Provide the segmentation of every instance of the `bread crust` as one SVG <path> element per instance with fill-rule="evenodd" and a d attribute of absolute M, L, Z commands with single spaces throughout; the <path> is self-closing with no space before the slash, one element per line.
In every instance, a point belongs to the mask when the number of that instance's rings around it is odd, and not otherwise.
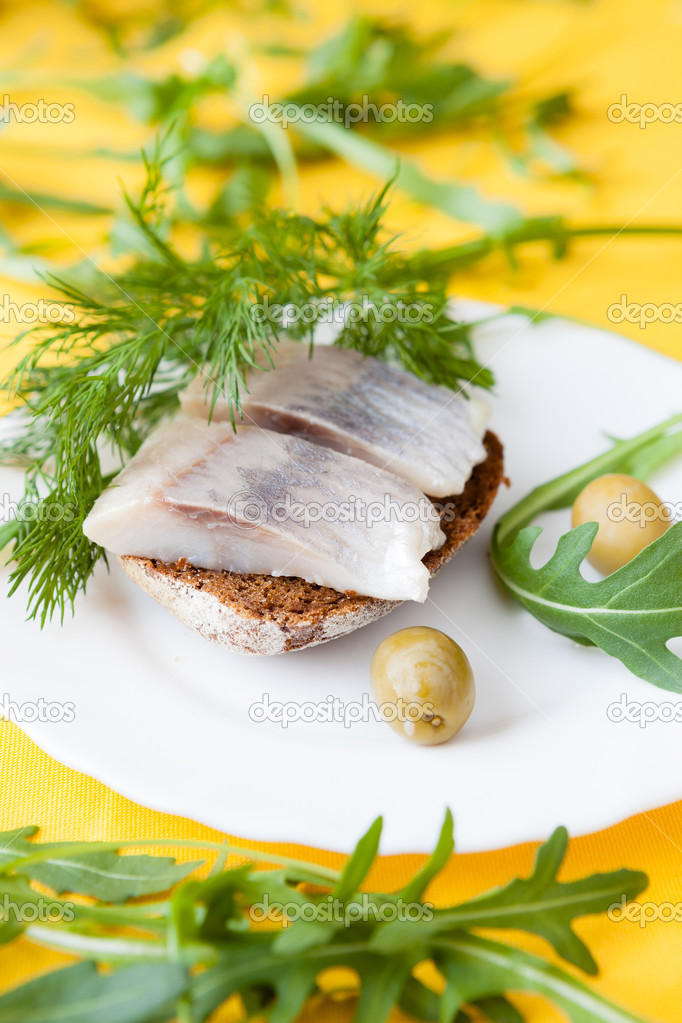
<path fill-rule="evenodd" d="M 248 655 L 270 656 L 324 643 L 375 621 L 403 603 L 338 591 L 306 582 L 300 578 L 248 575 L 195 568 L 183 560 L 170 564 L 140 557 L 122 556 L 119 561 L 130 578 L 184 623 L 207 639 L 235 652 Z M 423 560 L 433 577 L 478 529 L 491 506 L 503 477 L 503 448 L 497 436 L 489 430 L 484 439 L 488 458 L 475 468 L 462 495 L 440 501 L 446 510 L 454 506 L 455 514 L 443 518 L 442 527 L 447 539 L 440 549 L 429 552 Z"/>

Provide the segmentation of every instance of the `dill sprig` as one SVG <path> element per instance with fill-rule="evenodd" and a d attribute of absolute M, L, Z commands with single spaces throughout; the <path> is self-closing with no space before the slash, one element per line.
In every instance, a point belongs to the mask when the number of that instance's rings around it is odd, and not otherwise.
<path fill-rule="evenodd" d="M 248 371 L 271 366 L 281 333 L 311 338 L 315 323 L 300 321 L 284 331 L 281 318 L 258 318 L 254 311 L 276 307 L 311 310 L 318 319 L 332 306 L 338 309 L 350 302 L 355 315 L 342 325 L 336 342 L 369 354 L 396 360 L 428 380 L 454 388 L 469 380 L 491 387 L 493 375 L 474 360 L 469 340 L 448 315 L 444 277 L 413 278 L 381 228 L 387 190 L 339 215 L 327 209 L 319 220 L 268 208 L 218 246 L 211 245 L 196 259 L 184 259 L 167 239 L 164 205 L 167 197 L 159 157 L 147 161 L 148 180 L 139 200 L 125 199 L 151 253 L 115 276 L 98 269 L 85 285 L 76 278 L 49 278 L 70 313 L 56 324 L 39 325 L 16 339 L 31 345 L 3 385 L 9 396 L 20 403 L 23 430 L 0 447 L 0 461 L 26 465 L 26 489 L 22 505 L 33 514 L 17 518 L 0 529 L 0 546 L 13 542 L 11 592 L 28 581 L 30 615 L 43 623 L 57 612 L 62 619 L 105 552 L 85 539 L 81 525 L 114 472 L 104 472 L 104 459 L 121 466 L 134 454 L 153 425 L 177 408 L 177 392 L 201 372 L 213 397 L 227 396 L 237 422 Z M 390 322 L 375 314 L 382 309 L 396 309 L 409 305 L 413 318 Z"/>
<path fill-rule="evenodd" d="M 248 224 L 232 218 L 217 239 L 207 239 L 199 256 L 187 259 L 172 245 L 162 142 L 147 165 L 147 181 L 138 200 L 125 196 L 144 251 L 125 271 L 110 275 L 98 268 L 85 278 L 82 269 L 65 278 L 48 277 L 69 312 L 59 323 L 39 324 L 15 340 L 31 346 L 1 386 L 20 405 L 13 415 L 20 430 L 0 443 L 0 463 L 25 466 L 26 488 L 17 514 L 0 528 L 0 547 L 11 544 L 11 593 L 27 582 L 29 616 L 44 623 L 56 613 L 63 618 L 106 553 L 86 539 L 81 526 L 102 490 L 136 451 L 153 426 L 178 408 L 178 392 L 200 373 L 213 400 L 226 396 L 236 425 L 248 373 L 271 366 L 282 335 L 310 341 L 315 327 L 333 309 L 337 315 L 334 343 L 398 363 L 428 382 L 459 389 L 469 383 L 491 388 L 492 372 L 476 361 L 470 340 L 474 325 L 454 322 L 446 296 L 452 275 L 502 251 L 513 265 L 519 246 L 547 241 L 555 258 L 563 258 L 572 238 L 606 234 L 681 234 L 676 226 L 575 227 L 556 217 L 522 219 L 507 230 L 441 249 L 404 254 L 382 228 L 389 185 L 367 202 L 338 213 L 327 209 L 317 219 L 263 206 Z M 409 316 L 381 316 L 381 312 L 408 309 Z M 291 310 L 306 310 L 312 317 L 291 319 Z"/>

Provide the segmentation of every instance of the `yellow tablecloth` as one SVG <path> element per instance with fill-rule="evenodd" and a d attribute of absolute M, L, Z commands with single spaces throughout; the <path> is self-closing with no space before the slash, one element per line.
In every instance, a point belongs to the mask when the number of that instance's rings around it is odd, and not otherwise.
<path fill-rule="evenodd" d="M 595 0 L 590 4 L 510 0 L 416 4 L 372 0 L 371 12 L 403 16 L 424 31 L 450 26 L 457 30 L 450 50 L 491 73 L 518 75 L 527 94 L 569 84 L 576 89 L 579 113 L 558 132 L 594 177 L 592 185 L 519 180 L 484 138 L 435 137 L 404 149 L 435 177 L 471 180 L 487 193 L 517 201 L 534 213 L 561 211 L 584 223 L 682 221 L 681 126 L 658 121 L 642 129 L 635 123 L 609 121 L 606 110 L 624 95 L 637 104 L 682 102 L 679 55 L 682 50 L 682 3 L 678 0 Z M 123 111 L 75 92 L 63 79 L 121 70 L 99 34 L 67 5 L 28 3 L 4 6 L 0 14 L 4 66 L 13 99 L 24 102 L 43 96 L 62 103 L 76 99 L 76 118 L 71 125 L 7 127 L 0 140 L 0 183 L 110 203 L 118 193 L 118 176 L 134 188 L 140 177 L 133 164 L 78 154 L 93 147 L 134 149 L 148 134 Z M 527 253 L 513 278 L 501 264 L 479 269 L 458 280 L 457 289 L 465 295 L 552 309 L 608 326 L 607 309 L 623 295 L 642 304 L 680 301 L 680 240 L 607 239 L 579 243 L 565 262 L 549 264 L 544 249 Z M 216 837 L 209 829 L 137 806 L 93 780 L 61 766 L 42 753 L 11 723 L 0 722 L 1 829 L 40 823 L 44 840 Z M 682 1007 L 679 924 L 658 921 L 642 927 L 601 918 L 577 924 L 603 969 L 595 987 L 632 1010 L 662 1023 L 680 1023 Z M 647 869 L 652 881 L 646 900 L 678 903 L 682 898 L 682 804 L 644 814 L 609 830 L 572 841 L 566 877 L 627 865 Z M 191 25 L 180 40 L 136 58 L 133 66 L 158 73 L 187 66 L 188 53 L 245 50 L 253 23 L 217 10 Z M 44 213 L 23 207 L 9 211 L 3 222 L 24 243 L 51 238 L 50 254 L 63 258 L 101 252 L 105 220 Z M 533 848 L 524 846 L 491 854 L 461 856 L 439 880 L 433 895 L 442 902 L 458 899 L 529 870 Z M 303 175 L 303 209 L 316 210 L 321 199 L 340 206 L 351 196 L 366 193 L 372 182 L 362 174 L 331 162 Z M 390 223 L 416 243 L 437 244 L 471 233 L 444 217 L 397 197 Z M 0 950 L 0 989 L 57 964 L 58 956 L 20 943 Z M 336 26 L 354 6 L 334 2 L 310 8 L 309 20 L 275 28 L 279 37 L 307 43 Z M 645 328 L 623 323 L 621 331 L 672 356 L 681 356 L 680 327 L 658 321 Z M 275 94 L 301 73 L 295 61 L 276 74 L 274 61 L 261 58 L 254 91 Z M 395 887 L 417 863 L 416 857 L 383 858 L 371 881 L 379 886 Z M 309 1020 L 348 1019 L 348 1005 L 328 1004 L 310 1011 Z M 561 1017 L 537 1001 L 522 1000 L 533 1023 L 551 1023 Z M 16 301 L 34 301 L 40 290 L 3 279 L 3 289 Z M 196 194 L 204 194 L 216 178 L 203 172 L 191 180 Z M 213 123 L 223 115 L 218 100 L 207 104 L 204 116 Z M 337 863 L 338 855 L 313 851 L 320 862 Z M 262 39 L 276 23 L 266 21 L 257 27 Z M 37 68 L 31 81 L 23 77 L 28 67 Z M 0 333 L 9 337 L 13 329 L 3 322 Z M 0 373 L 11 357 L 2 353 Z M 545 951 L 539 941 L 526 947 Z"/>

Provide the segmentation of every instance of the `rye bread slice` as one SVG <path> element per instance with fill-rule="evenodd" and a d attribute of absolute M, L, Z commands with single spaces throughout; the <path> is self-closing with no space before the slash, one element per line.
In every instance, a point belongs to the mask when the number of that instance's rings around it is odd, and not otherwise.
<path fill-rule="evenodd" d="M 277 577 L 199 569 L 182 560 L 171 564 L 139 557 L 123 556 L 118 559 L 130 578 L 183 622 L 206 638 L 238 653 L 253 655 L 273 655 L 316 645 L 341 636 L 378 619 L 403 603 L 342 592 L 307 582 L 297 577 Z M 442 501 L 446 509 L 452 501 L 456 513 L 441 524 L 447 539 L 440 549 L 429 552 L 423 559 L 432 576 L 474 535 L 490 508 L 503 477 L 503 448 L 496 435 L 489 431 L 483 440 L 489 457 L 475 468 L 462 495 Z"/>

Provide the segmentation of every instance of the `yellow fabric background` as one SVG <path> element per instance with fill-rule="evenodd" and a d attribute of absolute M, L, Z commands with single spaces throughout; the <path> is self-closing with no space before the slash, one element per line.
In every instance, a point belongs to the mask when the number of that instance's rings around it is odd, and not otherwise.
<path fill-rule="evenodd" d="M 510 199 L 537 213 L 562 211 L 585 223 L 682 221 L 682 172 L 679 125 L 656 123 L 643 130 L 633 124 L 612 124 L 605 110 L 624 94 L 637 102 L 681 102 L 682 3 L 678 0 L 596 0 L 592 3 L 492 0 L 420 4 L 371 0 L 371 12 L 402 15 L 421 29 L 456 28 L 451 50 L 491 73 L 519 74 L 526 94 L 568 84 L 577 90 L 579 113 L 558 134 L 595 176 L 591 186 L 516 179 L 485 138 L 435 137 L 404 149 L 436 177 L 472 180 L 489 194 Z M 5 4 L 0 15 L 3 72 L 15 100 L 78 101 L 74 125 L 9 127 L 1 135 L 0 181 L 111 204 L 121 176 L 133 190 L 141 178 L 133 164 L 79 157 L 79 150 L 95 146 L 132 148 L 145 142 L 148 134 L 124 112 L 78 93 L 57 79 L 120 70 L 120 65 L 94 30 L 62 3 Z M 520 271 L 512 277 L 500 261 L 463 276 L 455 283 L 459 293 L 491 300 L 551 308 L 608 326 L 606 310 L 624 294 L 637 303 L 680 301 L 680 239 L 582 241 L 564 263 L 549 263 L 544 248 L 525 253 Z M 1 829 L 38 822 L 44 839 L 215 838 L 215 833 L 194 823 L 136 806 L 97 782 L 53 762 L 10 723 L 0 722 Z M 656 922 L 645 927 L 601 918 L 577 924 L 603 969 L 594 987 L 633 1011 L 662 1023 L 678 1023 L 682 1016 L 679 924 Z M 637 817 L 605 832 L 572 841 L 565 877 L 626 865 L 646 869 L 652 878 L 646 900 L 677 902 L 682 898 L 682 803 Z M 45 213 L 23 207 L 9 210 L 4 221 L 25 244 L 51 238 L 51 254 L 67 260 L 89 251 L 100 257 L 107 220 Z M 134 66 L 159 73 L 180 68 L 187 50 L 245 52 L 255 23 L 218 9 L 192 25 L 182 39 L 136 59 Z M 459 856 L 434 887 L 433 897 L 441 902 L 462 898 L 529 870 L 533 848 L 524 846 L 491 854 Z M 331 162 L 302 175 L 302 209 L 314 211 L 322 200 L 339 205 L 373 185 L 366 175 Z M 399 197 L 391 209 L 391 224 L 413 243 L 435 244 L 470 235 L 473 231 Z M 326 2 L 311 6 L 309 20 L 282 28 L 281 22 L 257 23 L 260 37 L 310 42 L 337 25 L 356 4 Z M 52 967 L 64 958 L 20 943 L 0 950 L 0 989 Z M 654 323 L 645 329 L 625 324 L 622 332 L 675 357 L 682 355 L 679 326 Z M 275 93 L 301 75 L 296 61 L 275 73 L 274 62 L 262 59 L 251 85 L 256 93 Z M 396 887 L 418 863 L 418 857 L 384 857 L 370 881 L 379 886 Z M 348 1004 L 328 1002 L 310 1011 L 307 1020 L 341 1021 L 351 1017 Z M 552 1023 L 561 1017 L 536 1000 L 520 999 L 532 1023 Z M 42 291 L 3 278 L 1 288 L 17 301 L 34 300 Z M 205 194 L 217 178 L 200 172 L 190 182 L 195 195 Z M 36 71 L 29 81 L 8 77 L 24 56 Z M 201 112 L 208 123 L 219 123 L 226 113 L 216 99 Z M 334 853 L 312 851 L 321 863 L 339 863 Z M 1 354 L 0 373 L 8 367 L 10 355 Z M 2 323 L 0 333 L 9 338 L 12 329 Z M 545 953 L 540 941 L 526 946 Z"/>

